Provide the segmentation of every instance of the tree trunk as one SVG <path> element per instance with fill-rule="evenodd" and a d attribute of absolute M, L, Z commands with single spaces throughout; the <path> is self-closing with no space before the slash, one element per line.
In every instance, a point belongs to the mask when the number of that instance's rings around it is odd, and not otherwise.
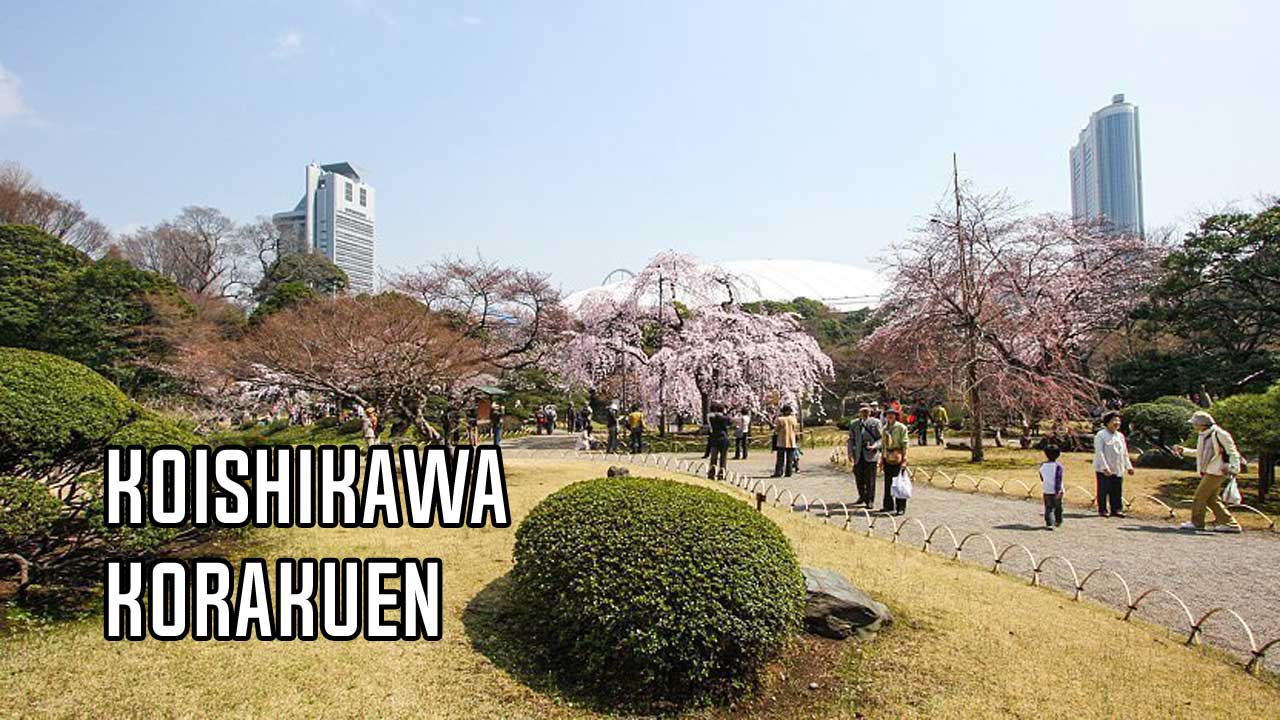
<path fill-rule="evenodd" d="M 1275 479 L 1276 453 L 1272 451 L 1265 451 L 1260 454 L 1258 471 L 1259 479 L 1259 502 L 1260 504 L 1265 502 L 1272 487 Z"/>
<path fill-rule="evenodd" d="M 983 434 L 983 415 L 980 395 L 977 386 L 976 367 L 970 362 L 968 372 L 968 394 L 970 433 L 971 457 L 970 462 L 976 463 L 984 461 Z"/>

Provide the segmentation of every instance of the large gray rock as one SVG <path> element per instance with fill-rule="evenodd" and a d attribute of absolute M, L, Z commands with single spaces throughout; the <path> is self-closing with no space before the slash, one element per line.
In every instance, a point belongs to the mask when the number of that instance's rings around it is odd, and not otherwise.
<path fill-rule="evenodd" d="M 834 639 L 842 639 L 874 633 L 882 625 L 892 623 L 892 614 L 886 606 L 876 601 L 864 592 L 852 586 L 848 580 L 835 571 L 804 567 L 802 571 L 805 578 L 807 594 L 805 612 L 805 627 L 808 632 Z"/>

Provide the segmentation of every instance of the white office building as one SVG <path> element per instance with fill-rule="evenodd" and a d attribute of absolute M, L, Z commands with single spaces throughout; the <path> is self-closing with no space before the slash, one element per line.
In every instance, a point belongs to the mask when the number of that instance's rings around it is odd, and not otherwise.
<path fill-rule="evenodd" d="M 1078 142 L 1070 150 L 1072 216 L 1079 220 L 1102 220 L 1115 230 L 1142 235 L 1144 230 L 1139 122 L 1137 106 L 1126 102 L 1124 94 L 1116 94 L 1109 105 L 1093 113 L 1087 126 L 1079 133 Z"/>
<path fill-rule="evenodd" d="M 375 190 L 364 181 L 362 170 L 346 162 L 322 165 L 307 164 L 305 194 L 293 210 L 274 214 L 273 221 L 282 234 L 282 254 L 314 252 L 322 254 L 348 275 L 350 293 L 373 293 L 375 283 L 374 259 L 375 237 Z"/>

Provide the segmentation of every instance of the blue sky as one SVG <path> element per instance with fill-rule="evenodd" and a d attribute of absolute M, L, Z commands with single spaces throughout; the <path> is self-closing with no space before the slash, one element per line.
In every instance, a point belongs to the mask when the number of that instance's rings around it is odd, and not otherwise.
<path fill-rule="evenodd" d="M 214 205 L 241 221 L 292 207 L 299 197 L 306 162 L 350 160 L 364 167 L 378 192 L 379 266 L 388 271 L 459 252 L 551 272 L 567 290 L 592 285 L 613 267 L 637 267 L 658 250 L 674 248 L 717 260 L 765 257 L 805 257 L 866 265 L 919 222 L 948 187 L 951 151 L 959 153 L 962 174 L 986 189 L 1004 188 L 1038 212 L 1070 209 L 1066 151 L 1091 113 L 1121 91 L 1141 109 L 1147 227 L 1188 224 L 1198 213 L 1280 192 L 1278 2 L 1076 2 L 401 2 L 366 0 L 167 2 L 0 2 L 0 160 L 15 160 L 117 229 L 160 221 L 187 204 Z"/>

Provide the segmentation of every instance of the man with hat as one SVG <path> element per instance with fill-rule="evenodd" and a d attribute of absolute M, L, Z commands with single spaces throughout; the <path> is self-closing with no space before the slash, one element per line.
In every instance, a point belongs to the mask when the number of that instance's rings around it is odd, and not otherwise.
<path fill-rule="evenodd" d="M 1241 457 L 1230 433 L 1219 427 L 1208 412 L 1202 410 L 1194 412 L 1189 421 L 1197 429 L 1196 464 L 1201 478 L 1194 496 L 1191 513 L 1191 521 L 1182 524 L 1180 528 L 1188 530 L 1205 530 L 1206 507 L 1212 510 L 1215 522 L 1214 530 L 1221 532 L 1240 533 L 1241 527 L 1222 500 L 1220 494 L 1223 486 L 1229 478 L 1234 478 L 1241 470 Z M 1176 445 L 1173 450 L 1181 456 L 1189 449 Z"/>
<path fill-rule="evenodd" d="M 855 504 L 870 508 L 874 504 L 876 471 L 880 456 L 881 426 L 879 420 L 872 416 L 872 408 L 868 405 L 864 404 L 859 407 L 858 418 L 850 423 L 847 447 L 856 485 L 857 497 Z"/>

